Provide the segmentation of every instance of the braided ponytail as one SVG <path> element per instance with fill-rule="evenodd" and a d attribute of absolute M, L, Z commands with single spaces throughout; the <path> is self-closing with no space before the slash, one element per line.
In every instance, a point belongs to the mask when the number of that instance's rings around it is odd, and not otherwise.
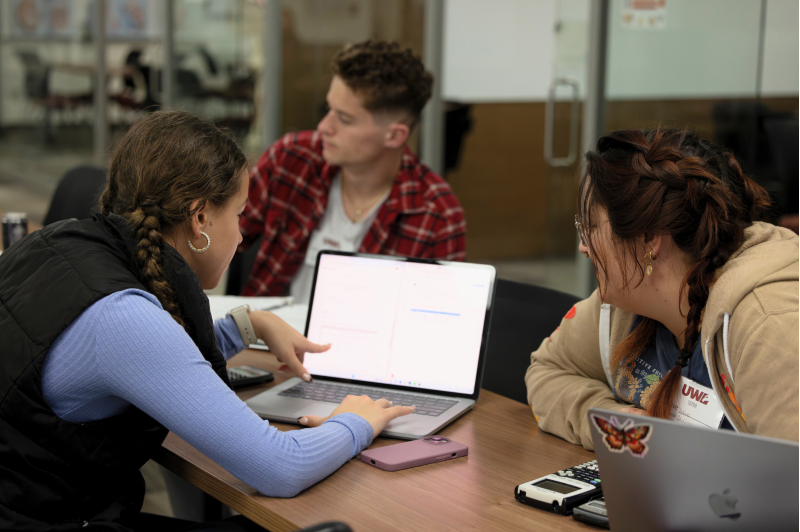
<path fill-rule="evenodd" d="M 135 260 L 143 278 L 149 289 L 158 299 L 165 311 L 167 311 L 178 324 L 184 326 L 183 320 L 180 318 L 173 290 L 166 278 L 162 249 L 164 242 L 159 219 L 160 209 L 156 204 L 142 202 L 134 212 L 122 215 L 131 222 L 137 242 Z"/>
<path fill-rule="evenodd" d="M 636 238 L 644 235 L 669 234 L 676 244 L 693 262 L 681 285 L 681 294 L 686 291 L 688 305 L 684 342 L 675 365 L 661 381 L 647 403 L 647 414 L 662 418 L 669 417 L 674 396 L 679 390 L 681 369 L 687 366 L 700 336 L 704 310 L 717 272 L 742 243 L 744 229 L 767 211 L 769 204 L 767 192 L 744 174 L 734 156 L 691 132 L 659 129 L 650 131 L 629 130 L 612 132 L 602 137 L 598 143 L 598 152 L 587 153 L 587 172 L 581 187 L 585 200 L 581 215 L 586 216 L 595 206 L 602 206 L 608 213 L 612 231 L 621 243 L 619 262 L 622 271 L 628 253 L 637 256 Z M 648 346 L 653 345 L 657 322 L 644 316 L 636 329 L 615 349 L 611 362 L 613 368 L 637 358 Z M 599 270 L 605 273 L 604 259 L 593 254 Z M 636 261 L 640 284 L 644 278 L 642 266 Z M 623 270 L 623 284 L 628 287 L 632 281 Z M 590 237 L 586 244 L 594 251 Z"/>
<path fill-rule="evenodd" d="M 130 222 L 136 245 L 133 260 L 145 285 L 177 323 L 184 325 L 174 291 L 167 279 L 164 260 L 164 230 L 188 223 L 193 213 L 191 205 L 196 201 L 222 205 L 236 194 L 242 174 L 247 164 L 245 157 L 229 133 L 216 127 L 213 123 L 185 112 L 160 112 L 151 114 L 137 121 L 123 137 L 111 158 L 108 183 L 100 198 L 100 210 L 102 214 L 118 214 Z"/>

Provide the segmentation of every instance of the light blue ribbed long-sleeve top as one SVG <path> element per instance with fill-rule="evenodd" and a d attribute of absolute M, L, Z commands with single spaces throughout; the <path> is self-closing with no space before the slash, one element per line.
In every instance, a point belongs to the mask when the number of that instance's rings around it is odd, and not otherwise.
<path fill-rule="evenodd" d="M 329 475 L 371 443 L 374 432 L 368 422 L 355 414 L 340 414 L 316 428 L 281 432 L 257 416 L 222 382 L 190 338 L 162 307 L 153 294 L 131 289 L 109 295 L 90 306 L 56 339 L 44 363 L 42 381 L 44 399 L 59 417 L 70 422 L 87 422 L 118 415 L 133 404 L 224 467 L 235 476 L 267 496 L 291 497 Z M 231 317 L 216 321 L 214 327 L 220 348 L 227 360 L 245 347 Z"/>

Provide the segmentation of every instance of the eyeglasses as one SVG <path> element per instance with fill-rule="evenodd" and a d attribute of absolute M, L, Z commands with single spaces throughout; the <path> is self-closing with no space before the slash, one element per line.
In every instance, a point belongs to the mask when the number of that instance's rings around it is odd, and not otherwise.
<path fill-rule="evenodd" d="M 580 241 L 583 246 L 588 247 L 587 241 L 585 237 L 584 233 L 588 234 L 591 231 L 595 229 L 598 225 L 610 221 L 607 219 L 601 220 L 597 223 L 593 223 L 589 221 L 583 223 L 579 221 L 579 216 L 577 213 L 575 216 L 575 226 L 579 236 Z"/>
<path fill-rule="evenodd" d="M 579 221 L 578 214 L 576 214 L 575 217 L 575 224 L 574 224 L 578 233 L 581 244 L 585 247 L 588 247 L 586 240 L 583 233 L 582 226 L 581 222 Z"/>

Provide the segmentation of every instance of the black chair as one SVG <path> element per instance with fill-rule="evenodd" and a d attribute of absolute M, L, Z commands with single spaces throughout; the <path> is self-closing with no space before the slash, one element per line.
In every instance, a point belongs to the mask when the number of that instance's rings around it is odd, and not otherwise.
<path fill-rule="evenodd" d="M 498 279 L 489 333 L 489 338 L 484 370 L 482 387 L 511 399 L 527 404 L 527 391 L 524 379 L 525 374 L 530 364 L 530 355 L 559 325 L 563 317 L 580 298 L 569 294 L 546 288 L 502 279 Z"/>
<path fill-rule="evenodd" d="M 90 217 L 97 209 L 99 197 L 107 183 L 107 171 L 102 168 L 90 166 L 80 166 L 68 171 L 61 179 L 54 194 L 48 211 L 44 220 L 45 226 L 58 221 L 73 218 L 82 219 Z"/>
<path fill-rule="evenodd" d="M 776 207 L 781 215 L 798 213 L 798 184 L 800 180 L 800 172 L 798 161 L 800 159 L 799 138 L 800 129 L 797 115 L 787 114 L 767 117 L 764 121 L 764 128 L 768 138 L 778 182 L 780 186 L 777 196 Z"/>
<path fill-rule="evenodd" d="M 240 296 L 251 271 L 257 255 L 263 237 L 259 236 L 244 253 L 237 253 L 231 261 L 228 270 L 225 295 Z"/>
<path fill-rule="evenodd" d="M 151 67 L 141 62 L 142 50 L 134 49 L 126 56 L 122 76 L 124 88 L 122 93 L 109 96 L 124 108 L 136 111 L 146 110 L 151 111 L 156 111 L 160 109 L 160 103 L 154 98 L 154 81 Z"/>
<path fill-rule="evenodd" d="M 51 142 L 55 140 L 55 132 L 52 120 L 53 111 L 64 111 L 90 107 L 93 103 L 93 90 L 80 94 L 65 94 L 53 92 L 49 82 L 53 69 L 52 65 L 44 63 L 35 51 L 19 50 L 17 54 L 24 69 L 24 88 L 27 98 L 33 103 L 44 108 L 44 114 L 39 127 L 39 137 L 46 142 Z"/>
<path fill-rule="evenodd" d="M 472 129 L 473 121 L 471 115 L 471 105 L 454 102 L 447 102 L 446 106 L 444 134 L 445 160 L 445 175 L 448 171 L 458 168 L 464 139 Z"/>

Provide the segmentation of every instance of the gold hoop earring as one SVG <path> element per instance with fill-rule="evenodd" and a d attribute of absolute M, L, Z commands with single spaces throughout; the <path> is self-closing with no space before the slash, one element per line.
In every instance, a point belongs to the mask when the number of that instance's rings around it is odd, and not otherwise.
<path fill-rule="evenodd" d="M 649 260 L 649 262 L 646 266 L 646 273 L 648 276 L 652 275 L 653 269 L 653 264 L 654 262 L 657 258 L 657 256 L 653 256 L 653 251 L 652 248 L 649 252 L 644 255 L 644 260 Z"/>
<path fill-rule="evenodd" d="M 206 238 L 207 242 L 207 243 L 204 248 L 200 249 L 195 248 L 192 243 L 191 240 L 192 239 L 188 240 L 188 244 L 190 248 L 193 252 L 201 253 L 206 251 L 209 249 L 211 242 L 210 243 L 210 238 L 205 232 L 201 231 L 200 234 Z"/>

